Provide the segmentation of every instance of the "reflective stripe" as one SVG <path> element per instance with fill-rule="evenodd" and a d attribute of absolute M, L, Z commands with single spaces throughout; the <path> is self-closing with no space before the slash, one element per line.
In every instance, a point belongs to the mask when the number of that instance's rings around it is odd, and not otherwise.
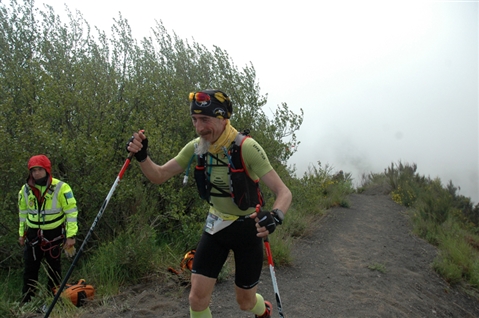
<path fill-rule="evenodd" d="M 51 215 L 60 213 L 63 210 L 60 208 L 56 208 L 58 209 L 50 209 L 42 211 L 40 214 Z M 36 213 L 30 213 L 33 214 L 38 214 L 38 212 Z"/>
<path fill-rule="evenodd" d="M 58 192 L 61 188 L 64 182 L 62 181 L 61 181 L 56 184 L 55 189 L 52 195 L 53 196 L 51 210 L 56 210 L 59 212 L 55 212 L 45 211 L 46 214 L 52 214 L 59 213 L 61 210 L 61 208 L 57 208 L 58 204 Z"/>
<path fill-rule="evenodd" d="M 24 190 L 25 188 L 24 196 L 25 204 L 27 205 L 27 209 L 28 207 L 29 199 L 28 201 L 29 193 L 29 186 L 26 184 L 25 183 Z M 27 210 L 27 212 L 29 212 L 32 210 Z"/>
<path fill-rule="evenodd" d="M 64 215 L 61 215 L 55 219 L 47 221 L 36 222 L 31 220 L 28 220 L 29 223 L 35 225 L 39 225 L 37 226 L 51 224 L 59 221 L 63 219 L 64 217 Z"/>
<path fill-rule="evenodd" d="M 64 211 L 65 214 L 70 214 L 71 213 L 78 212 L 78 210 L 79 209 L 75 208 L 73 209 L 72 209 Z"/>
<path fill-rule="evenodd" d="M 61 209 L 50 209 L 42 211 L 39 214 L 38 211 L 32 210 L 34 211 L 28 211 L 28 214 L 33 215 L 38 215 L 36 214 L 45 215 L 52 215 L 60 213 L 63 210 Z"/>
<path fill-rule="evenodd" d="M 26 220 L 26 218 L 24 217 L 20 217 L 19 220 L 21 222 L 25 222 Z"/>
<path fill-rule="evenodd" d="M 69 222 L 77 222 L 77 218 L 67 218 L 66 221 Z"/>
<path fill-rule="evenodd" d="M 30 210 L 20 210 L 19 213 L 22 214 L 26 214 L 30 212 Z"/>

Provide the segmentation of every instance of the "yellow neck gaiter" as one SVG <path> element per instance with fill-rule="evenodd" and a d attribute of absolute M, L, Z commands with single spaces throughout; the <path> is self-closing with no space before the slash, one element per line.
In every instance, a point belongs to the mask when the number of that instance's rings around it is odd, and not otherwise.
<path fill-rule="evenodd" d="M 238 132 L 233 126 L 232 127 L 229 120 L 228 119 L 225 128 L 223 132 L 215 143 L 210 145 L 208 152 L 212 154 L 218 154 L 222 152 L 223 152 L 223 147 L 229 148 L 229 147 L 236 137 Z"/>

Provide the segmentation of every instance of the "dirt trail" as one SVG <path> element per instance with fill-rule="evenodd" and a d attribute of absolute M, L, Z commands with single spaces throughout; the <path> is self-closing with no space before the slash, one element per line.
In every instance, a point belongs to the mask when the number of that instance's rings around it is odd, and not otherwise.
<path fill-rule="evenodd" d="M 386 195 L 351 194 L 351 208 L 334 208 L 312 226 L 311 232 L 296 242 L 293 251 L 293 266 L 277 268 L 276 273 L 285 316 L 289 318 L 346 317 L 479 317 L 479 302 L 445 283 L 430 267 L 437 252 L 434 247 L 411 234 L 411 228 L 405 215 L 405 208 L 396 204 Z M 129 295 L 121 295 L 114 298 L 115 306 L 101 307 L 92 307 L 80 317 L 120 317 L 158 317 L 167 318 L 188 317 L 188 288 L 178 291 L 177 284 L 172 286 L 140 285 L 133 288 Z M 238 310 L 234 296 L 233 279 L 229 278 L 216 285 L 211 306 L 214 317 L 232 318 L 253 317 Z M 265 267 L 258 291 L 267 299 L 275 303 L 269 270 Z M 275 311 L 272 317 L 279 317 L 274 303 Z"/>

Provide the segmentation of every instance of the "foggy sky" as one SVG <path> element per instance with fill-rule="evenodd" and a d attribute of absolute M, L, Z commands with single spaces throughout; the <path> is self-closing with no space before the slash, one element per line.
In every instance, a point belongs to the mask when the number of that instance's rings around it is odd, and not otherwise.
<path fill-rule="evenodd" d="M 435 1 L 314 1 L 299 0 L 288 4 L 275 1 L 257 1 L 245 0 L 238 4 L 221 1 L 184 1 L 168 3 L 161 1 L 84 1 L 67 1 L 70 9 L 79 9 L 90 24 L 108 31 L 119 11 L 128 21 L 136 38 L 152 35 L 148 30 L 155 25 L 155 20 L 161 20 L 166 28 L 175 32 L 180 38 L 193 40 L 210 48 L 215 45 L 227 51 L 239 68 L 251 62 L 256 70 L 261 92 L 268 95 L 267 113 L 284 101 L 294 112 L 304 108 L 306 118 L 298 135 L 301 144 L 289 163 L 296 165 L 298 175 L 302 175 L 310 164 L 315 165 L 317 161 L 352 173 L 357 185 L 363 173 L 380 173 L 393 163 L 416 163 L 420 174 L 433 178 L 439 177 L 445 185 L 450 180 L 461 189 L 459 193 L 479 202 L 479 174 L 478 51 L 479 7 L 477 2 Z M 58 14 L 64 12 L 61 0 L 44 0 L 54 7 Z"/>
<path fill-rule="evenodd" d="M 362 173 L 381 172 L 393 162 L 416 163 L 420 174 L 433 178 L 439 177 L 445 185 L 450 180 L 462 189 L 458 192 L 472 198 L 475 203 L 479 200 L 478 173 L 478 3 L 441 3 L 430 6 L 432 16 L 427 31 L 383 55 L 376 56 L 360 69 L 355 64 L 344 71 L 320 78 L 318 89 L 318 114 L 307 119 L 303 126 L 312 128 L 299 134 L 303 147 L 316 149 L 317 159 L 334 165 L 338 169 L 353 172 L 358 182 Z M 292 161 L 303 165 L 306 161 L 297 155 Z M 349 58 L 354 59 L 355 54 L 353 49 Z M 377 43 L 382 41 L 378 36 Z"/>

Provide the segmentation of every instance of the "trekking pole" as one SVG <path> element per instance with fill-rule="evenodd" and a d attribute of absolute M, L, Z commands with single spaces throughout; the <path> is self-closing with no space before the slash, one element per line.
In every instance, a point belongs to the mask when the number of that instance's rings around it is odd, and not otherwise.
<path fill-rule="evenodd" d="M 53 300 L 45 314 L 44 318 L 48 318 L 55 305 L 59 298 L 63 290 L 66 285 L 68 280 L 71 275 L 76 264 L 86 244 L 93 232 L 95 227 L 99 221 L 103 214 L 109 202 L 109 201 L 122 178 L 124 173 L 128 167 L 134 154 L 130 152 L 120 171 L 115 181 L 102 205 L 97 215 L 86 236 L 71 265 L 66 275 L 57 291 Z"/>
<path fill-rule="evenodd" d="M 276 301 L 277 302 L 279 317 L 284 318 L 284 316 L 282 308 L 282 302 L 280 296 L 276 278 L 275 273 L 273 260 L 269 241 L 267 237 L 265 238 L 264 239 L 264 243 L 268 260 L 269 267 L 273 285 Z"/>
<path fill-rule="evenodd" d="M 271 249 L 269 241 L 268 236 L 267 236 L 263 239 L 264 243 L 267 257 L 270 271 L 270 273 L 272 280 L 273 287 L 277 304 L 278 308 L 278 312 L 280 317 L 283 318 L 285 317 L 283 313 L 282 304 L 282 303 L 275 274 L 274 265 Z M 257 213 L 261 212 L 261 207 L 257 204 L 256 211 Z"/>

